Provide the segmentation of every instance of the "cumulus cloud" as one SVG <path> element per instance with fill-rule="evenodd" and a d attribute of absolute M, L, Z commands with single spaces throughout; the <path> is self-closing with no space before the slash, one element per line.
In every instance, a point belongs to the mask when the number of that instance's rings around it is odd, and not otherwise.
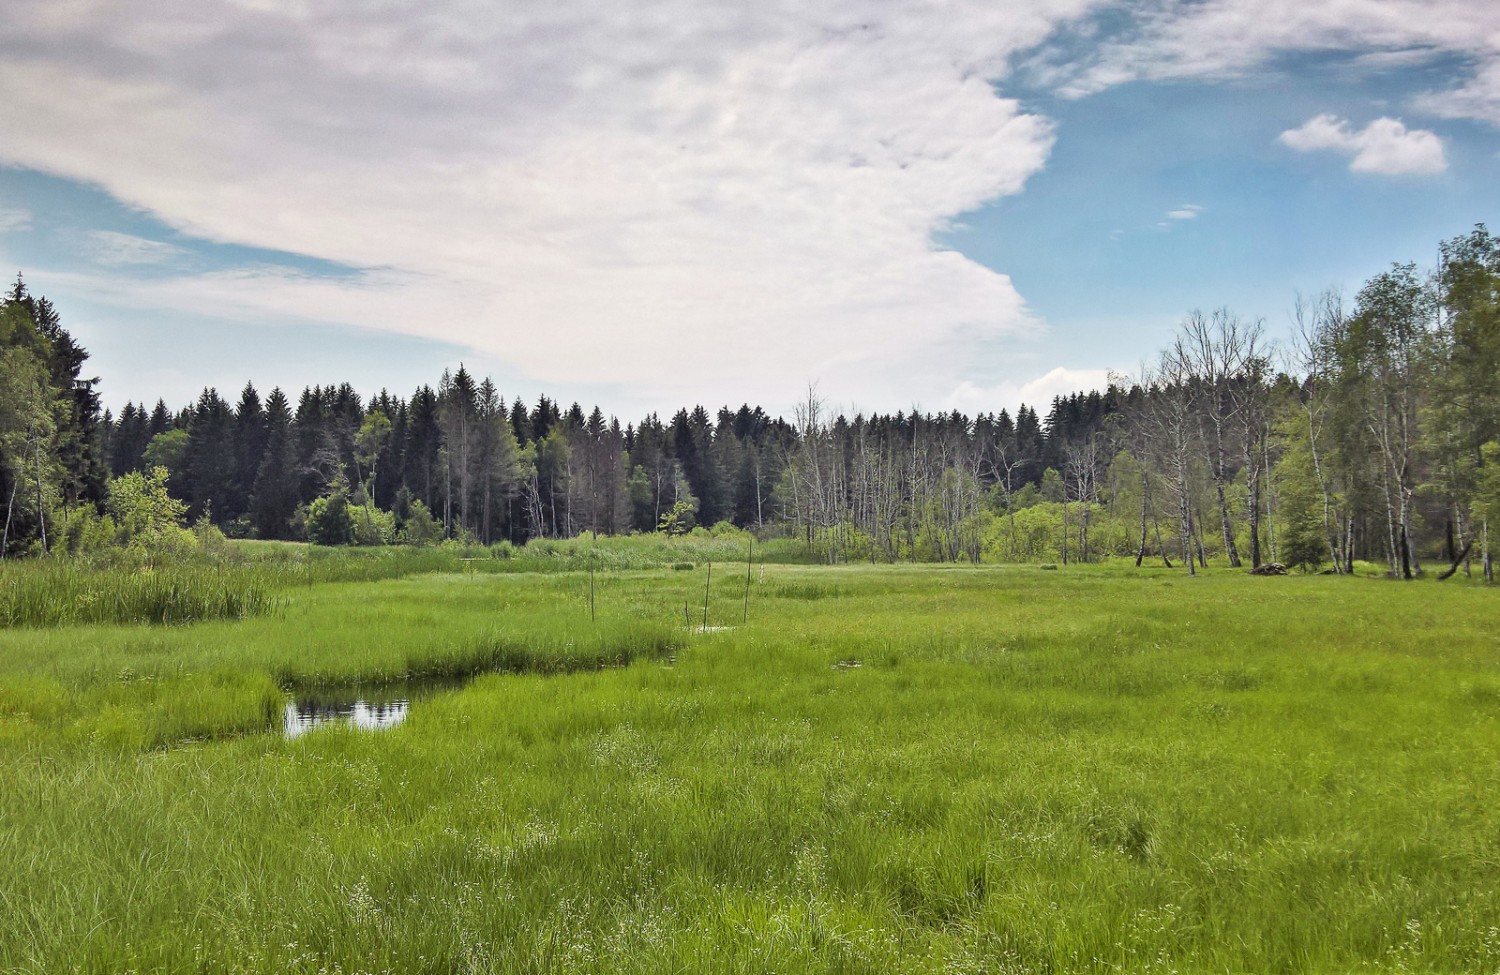
<path fill-rule="evenodd" d="M 31 229 L 33 215 L 29 210 L 14 208 L 0 208 L 0 233 Z"/>
<path fill-rule="evenodd" d="M 1094 390 L 1102 391 L 1108 387 L 1112 371 L 1108 369 L 1076 368 L 1057 366 L 1043 374 L 1024 381 L 1014 382 L 1009 381 L 990 386 L 982 386 L 966 379 L 953 389 L 944 402 L 944 409 L 957 409 L 970 416 L 982 412 L 989 413 L 1004 408 L 1013 414 L 1020 405 L 1026 404 L 1045 416 L 1053 398 Z"/>
<path fill-rule="evenodd" d="M 1390 118 L 1375 119 L 1362 129 L 1355 130 L 1348 121 L 1329 114 L 1312 117 L 1300 127 L 1283 132 L 1278 138 L 1281 143 L 1299 152 L 1334 151 L 1351 157 L 1350 170 L 1388 175 L 1441 173 L 1447 169 L 1447 163 L 1442 141 L 1434 132 L 1418 129 L 1408 130 L 1401 121 Z"/>
<path fill-rule="evenodd" d="M 957 336 L 994 343 L 1029 327 L 1033 320 L 1009 279 L 931 241 L 958 214 L 1020 189 L 1044 165 L 1054 138 L 1051 123 L 995 92 L 1013 54 L 1041 43 L 1060 22 L 1084 14 L 1092 0 L 1036 0 L 1024 7 L 960 0 L 935 17 L 926 0 L 737 3 L 666 0 L 612 7 L 579 0 L 520 7 L 444 2 L 203 5 L 192 0 L 163 0 L 146 9 L 104 0 L 16 0 L 0 42 L 5 71 L 0 161 L 91 182 L 191 235 L 321 257 L 365 271 L 339 280 L 258 271 L 181 279 L 172 300 L 358 325 L 466 344 L 547 383 L 637 382 L 669 397 L 767 395 L 767 383 L 820 377 L 849 396 L 875 398 L 873 362 L 930 359 Z M 121 301 L 163 296 L 168 284 L 120 281 Z"/>

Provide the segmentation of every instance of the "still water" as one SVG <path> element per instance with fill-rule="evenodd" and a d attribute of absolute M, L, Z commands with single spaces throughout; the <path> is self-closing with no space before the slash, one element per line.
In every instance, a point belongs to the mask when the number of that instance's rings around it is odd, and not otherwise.
<path fill-rule="evenodd" d="M 373 689 L 352 690 L 342 694 L 335 692 L 320 692 L 299 697 L 287 703 L 284 721 L 284 733 L 287 738 L 294 738 L 320 727 L 339 726 L 363 729 L 385 729 L 399 724 L 406 718 L 410 705 L 410 698 L 406 688 Z"/>

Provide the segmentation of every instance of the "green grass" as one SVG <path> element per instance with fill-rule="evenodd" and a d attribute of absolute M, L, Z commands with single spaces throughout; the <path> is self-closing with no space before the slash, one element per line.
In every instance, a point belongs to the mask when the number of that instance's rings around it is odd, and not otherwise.
<path fill-rule="evenodd" d="M 1493 972 L 1500 968 L 1500 644 L 1494 591 L 1475 586 L 1132 569 L 770 566 L 753 574 L 749 625 L 741 625 L 744 568 L 714 567 L 708 635 L 689 631 L 702 623 L 704 568 L 601 573 L 591 623 L 586 573 L 446 574 L 305 586 L 269 616 L 178 627 L 64 627 L 0 632 L 0 914 L 0 970 L 27 972 Z M 403 725 L 379 734 L 323 729 L 291 741 L 258 731 L 279 718 L 283 688 L 486 670 L 506 670 L 417 702 Z"/>
<path fill-rule="evenodd" d="M 161 564 L 139 549 L 112 549 L 87 558 L 0 562 L 0 629 L 113 623 L 171 625 L 223 619 L 235 620 L 277 611 L 284 592 L 330 582 L 370 582 L 443 572 L 482 574 L 582 571 L 611 572 L 669 566 L 693 569 L 698 563 L 745 561 L 750 537 L 745 532 L 698 533 L 682 537 L 655 535 L 534 541 L 518 548 L 504 542 L 490 547 L 447 544 L 437 547 L 328 548 L 295 543 L 238 540 L 175 563 Z M 756 561 L 795 562 L 802 558 L 801 550 L 787 539 L 757 545 Z"/>

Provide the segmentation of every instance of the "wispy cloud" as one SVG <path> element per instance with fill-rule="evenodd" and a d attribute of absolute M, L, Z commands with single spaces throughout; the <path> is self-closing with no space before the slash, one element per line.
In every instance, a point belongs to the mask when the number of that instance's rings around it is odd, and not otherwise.
<path fill-rule="evenodd" d="M 1416 99 L 1416 106 L 1420 109 L 1442 117 L 1479 119 L 1500 127 L 1500 58 L 1485 65 L 1465 84 L 1456 90 L 1428 93 Z"/>
<path fill-rule="evenodd" d="M 1227 78 L 1243 76 L 1266 66 L 1282 54 L 1304 52 L 1347 54 L 1355 67 L 1380 70 L 1417 63 L 1445 54 L 1461 56 L 1474 66 L 1472 79 L 1452 91 L 1432 93 L 1419 103 L 1425 111 L 1481 119 L 1500 126 L 1500 4 L 1487 0 L 1263 0 L 1166 0 L 1138 7 L 1128 27 L 1069 63 L 1050 65 L 1050 80 L 1063 94 L 1076 98 L 1130 81 L 1187 78 Z"/>
<path fill-rule="evenodd" d="M 1168 211 L 1166 215 L 1168 219 L 1179 221 L 1196 219 L 1204 209 L 1201 205 L 1188 203 Z"/>
<path fill-rule="evenodd" d="M 1433 132 L 1420 129 L 1407 129 L 1401 121 L 1391 118 L 1378 118 L 1361 129 L 1355 129 L 1348 121 L 1330 114 L 1323 114 L 1311 118 L 1300 127 L 1283 132 L 1278 138 L 1279 142 L 1299 152 L 1333 151 L 1350 157 L 1351 171 L 1391 175 L 1430 175 L 1444 172 L 1448 167 L 1442 140 Z"/>
<path fill-rule="evenodd" d="M 12 208 L 0 208 L 0 233 L 7 233 L 20 230 L 26 230 L 32 227 L 33 215 L 29 210 Z"/>
<path fill-rule="evenodd" d="M 171 263 L 184 257 L 187 253 L 183 248 L 170 244 L 114 231 L 94 230 L 85 235 L 86 249 L 95 263 L 111 267 L 135 265 L 158 265 Z"/>

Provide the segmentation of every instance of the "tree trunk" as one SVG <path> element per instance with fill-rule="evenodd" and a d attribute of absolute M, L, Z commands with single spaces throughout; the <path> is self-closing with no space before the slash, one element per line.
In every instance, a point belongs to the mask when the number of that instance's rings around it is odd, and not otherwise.
<path fill-rule="evenodd" d="M 1255 459 L 1255 445 L 1250 442 L 1250 433 L 1247 429 L 1246 435 L 1245 460 L 1245 474 L 1246 478 L 1248 527 L 1252 568 L 1262 565 L 1260 537 L 1260 494 L 1261 478 L 1260 471 Z"/>
<path fill-rule="evenodd" d="M 1166 552 L 1164 543 L 1161 536 L 1160 521 L 1153 508 L 1153 514 L 1152 519 L 1154 530 L 1154 534 L 1158 550 L 1166 568 L 1171 569 L 1173 566 Z"/>
<path fill-rule="evenodd" d="M 1241 566 L 1241 560 L 1234 540 L 1232 526 L 1229 515 L 1222 466 L 1222 455 L 1217 462 L 1215 473 L 1216 499 L 1221 521 L 1222 537 L 1230 567 L 1236 568 Z"/>
<path fill-rule="evenodd" d="M 1183 558 L 1191 576 L 1197 574 L 1193 555 L 1194 529 L 1190 502 L 1184 493 L 1180 499 L 1180 529 L 1182 534 L 1181 541 L 1183 548 Z"/>
<path fill-rule="evenodd" d="M 1468 557 L 1473 544 L 1471 541 L 1453 560 L 1448 570 L 1442 573 L 1438 577 L 1438 581 L 1445 581 L 1456 573 L 1461 563 L 1465 561 Z"/>
<path fill-rule="evenodd" d="M 12 517 L 15 498 L 20 484 L 20 478 L 15 478 L 10 496 L 8 501 L 3 533 L 0 533 L 0 559 L 5 559 L 8 548 L 9 529 L 12 523 Z"/>
<path fill-rule="evenodd" d="M 1135 563 L 1136 568 L 1140 568 L 1143 562 L 1147 544 L 1149 481 L 1143 464 L 1142 469 L 1142 495 L 1140 517 L 1140 542 Z"/>
<path fill-rule="evenodd" d="M 38 442 L 35 452 L 36 480 L 37 494 L 37 514 L 43 555 L 48 554 L 48 545 L 43 497 L 42 469 L 40 443 Z"/>
<path fill-rule="evenodd" d="M 1494 579 L 1488 533 L 1488 523 L 1487 519 L 1483 522 L 1481 531 L 1483 542 L 1482 570 L 1484 581 L 1492 583 Z"/>
<path fill-rule="evenodd" d="M 1337 574 L 1345 574 L 1338 539 L 1339 532 L 1335 532 L 1332 517 L 1332 501 L 1330 489 L 1322 468 L 1321 455 L 1316 444 L 1311 410 L 1308 411 L 1309 435 L 1309 443 L 1315 472 L 1322 497 L 1322 508 L 1325 539 L 1329 547 L 1330 555 Z"/>
<path fill-rule="evenodd" d="M 1065 498 L 1062 504 L 1062 533 L 1061 560 L 1063 565 L 1068 565 L 1068 544 L 1069 534 L 1068 511 L 1068 503 Z"/>

